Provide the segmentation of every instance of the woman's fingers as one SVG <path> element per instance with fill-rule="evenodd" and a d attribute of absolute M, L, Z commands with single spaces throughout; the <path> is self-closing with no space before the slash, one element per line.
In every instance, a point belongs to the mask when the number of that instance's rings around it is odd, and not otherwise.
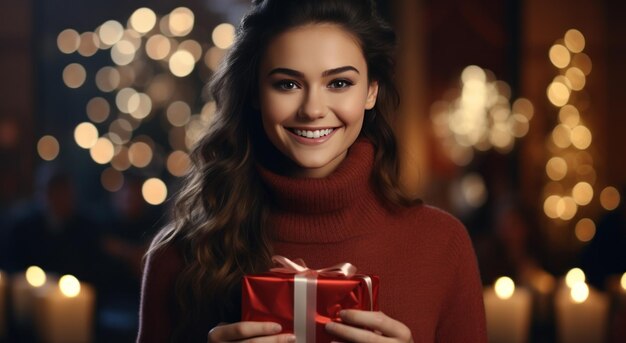
<path fill-rule="evenodd" d="M 243 341 L 252 338 L 262 338 L 263 336 L 276 335 L 273 341 L 272 339 L 266 342 L 281 342 L 277 338 L 282 340 L 283 342 L 287 342 L 286 337 L 281 337 L 290 335 L 277 335 L 282 329 L 279 324 L 270 322 L 238 322 L 238 323 L 218 325 L 209 332 L 208 337 L 209 342 Z"/>
<path fill-rule="evenodd" d="M 349 325 L 334 323 L 329 323 L 326 329 L 340 337 L 357 342 L 381 342 L 385 341 L 385 337 L 401 342 L 412 342 L 412 337 L 410 329 L 402 323 L 389 317 L 381 312 L 377 312 L 353 310 L 345 310 L 340 313 L 341 320 Z M 382 336 L 374 332 L 357 328 L 352 326 L 364 327 L 381 333 Z"/>

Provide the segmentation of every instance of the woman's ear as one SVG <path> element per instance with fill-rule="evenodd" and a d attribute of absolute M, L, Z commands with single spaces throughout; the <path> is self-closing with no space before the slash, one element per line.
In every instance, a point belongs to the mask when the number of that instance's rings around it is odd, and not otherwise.
<path fill-rule="evenodd" d="M 368 110 L 372 109 L 375 106 L 378 92 L 378 82 L 374 80 L 374 81 L 370 82 L 368 89 L 368 92 L 365 105 L 365 109 Z"/>

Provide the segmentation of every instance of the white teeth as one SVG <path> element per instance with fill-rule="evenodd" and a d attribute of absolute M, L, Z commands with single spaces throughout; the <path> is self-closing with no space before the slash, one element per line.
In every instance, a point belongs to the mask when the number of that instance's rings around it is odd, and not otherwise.
<path fill-rule="evenodd" d="M 298 135 L 303 137 L 310 138 L 318 138 L 329 135 L 334 129 L 327 129 L 311 131 L 312 130 L 305 130 L 293 129 L 292 131 Z"/>

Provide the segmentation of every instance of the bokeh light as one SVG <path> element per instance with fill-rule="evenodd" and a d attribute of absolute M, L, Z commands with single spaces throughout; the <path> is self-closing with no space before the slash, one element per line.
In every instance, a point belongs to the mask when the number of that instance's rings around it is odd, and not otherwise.
<path fill-rule="evenodd" d="M 94 55 L 98 50 L 100 46 L 100 41 L 98 37 L 95 33 L 91 32 L 85 32 L 80 35 L 80 40 L 78 50 L 79 54 L 84 57 L 89 57 Z"/>
<path fill-rule="evenodd" d="M 71 298 L 78 296 L 80 293 L 81 287 L 80 283 L 77 278 L 71 275 L 63 275 L 59 280 L 58 284 L 61 292 L 64 296 Z"/>
<path fill-rule="evenodd" d="M 69 54 L 76 52 L 78 50 L 80 43 L 80 36 L 78 32 L 72 29 L 64 29 L 57 37 L 57 47 L 62 53 Z"/>
<path fill-rule="evenodd" d="M 107 100 L 101 97 L 95 97 L 90 99 L 86 107 L 87 115 L 90 120 L 95 123 L 100 123 L 104 122 L 108 118 L 110 110 L 109 104 Z"/>
<path fill-rule="evenodd" d="M 497 296 L 501 299 L 509 299 L 514 293 L 515 289 L 515 285 L 512 279 L 508 277 L 501 277 L 496 280 L 494 287 Z"/>
<path fill-rule="evenodd" d="M 134 166 L 140 168 L 146 167 L 152 160 L 153 154 L 152 149 L 147 143 L 143 142 L 135 142 L 129 147 L 128 151 L 128 155 L 130 163 Z"/>
<path fill-rule="evenodd" d="M 584 282 L 586 281 L 586 277 L 583 271 L 579 268 L 573 268 L 567 272 L 565 279 L 566 285 L 570 288 L 572 288 L 576 283 L 580 282 Z"/>
<path fill-rule="evenodd" d="M 166 164 L 168 172 L 174 176 L 181 177 L 187 174 L 191 164 L 189 157 L 186 152 L 177 150 L 178 151 L 174 151 L 168 156 Z"/>
<path fill-rule="evenodd" d="M 101 164 L 106 164 L 110 162 L 114 155 L 114 147 L 112 143 L 108 138 L 104 137 L 100 137 L 96 142 L 90 149 L 90 154 L 92 158 L 96 163 Z"/>
<path fill-rule="evenodd" d="M 586 283 L 584 282 L 576 282 L 576 283 L 572 285 L 570 292 L 571 299 L 576 303 L 582 303 L 586 301 L 588 297 L 589 293 L 589 289 Z"/>
<path fill-rule="evenodd" d="M 159 34 L 155 34 L 148 39 L 145 46 L 146 53 L 151 59 L 156 60 L 162 60 L 166 58 L 170 54 L 171 48 L 171 43 L 169 39 L 165 36 Z"/>
<path fill-rule="evenodd" d="M 81 64 L 75 63 L 71 63 L 64 68 L 63 73 L 63 80 L 67 87 L 72 88 L 78 88 L 83 85 L 86 79 L 86 73 L 85 69 Z"/>
<path fill-rule="evenodd" d="M 216 26 L 212 32 L 212 36 L 213 44 L 217 47 L 221 49 L 227 49 L 233 44 L 235 35 L 235 29 L 233 25 L 228 23 L 223 23 Z"/>
<path fill-rule="evenodd" d="M 166 113 L 167 118 L 171 125 L 178 127 L 185 126 L 189 121 L 191 117 L 191 109 L 188 104 L 182 101 L 175 101 L 170 104 L 167 108 Z"/>
<path fill-rule="evenodd" d="M 29 284 L 34 287 L 39 287 L 43 286 L 46 282 L 47 277 L 45 273 L 40 267 L 36 266 L 31 266 L 26 269 L 25 276 L 26 279 Z"/>
<path fill-rule="evenodd" d="M 551 180 L 558 181 L 562 179 L 566 176 L 568 171 L 567 163 L 564 158 L 558 157 L 553 157 L 546 163 L 546 172 L 548 176 Z"/>
<path fill-rule="evenodd" d="M 117 21 L 113 20 L 109 20 L 102 24 L 98 30 L 98 34 L 100 41 L 107 45 L 112 46 L 118 42 L 122 38 L 124 30 L 123 26 Z"/>
<path fill-rule="evenodd" d="M 108 167 L 102 172 L 100 177 L 103 188 L 110 192 L 116 192 L 121 189 L 124 183 L 124 178 L 123 174 L 119 171 L 111 167 Z"/>
<path fill-rule="evenodd" d="M 570 94 L 570 90 L 566 85 L 559 82 L 554 82 L 549 85 L 547 91 L 547 95 L 550 102 L 554 105 L 560 107 L 565 105 L 569 100 Z"/>
<path fill-rule="evenodd" d="M 151 9 L 146 7 L 142 7 L 134 11 L 129 20 L 129 24 L 133 29 L 139 33 L 143 34 L 147 33 L 155 27 L 157 17 L 155 13 Z"/>
<path fill-rule="evenodd" d="M 585 39 L 582 33 L 578 30 L 574 29 L 570 29 L 565 33 L 564 40 L 565 45 L 571 52 L 575 53 L 579 53 L 583 51 L 585 47 Z"/>
<path fill-rule="evenodd" d="M 570 63 L 571 59 L 571 55 L 569 50 L 563 45 L 559 44 L 555 44 L 550 48 L 549 53 L 549 58 L 554 66 L 561 69 L 567 67 Z"/>
<path fill-rule="evenodd" d="M 572 144 L 577 148 L 582 150 L 587 149 L 591 145 L 592 139 L 592 135 L 590 130 L 586 126 L 582 125 L 578 125 L 571 130 L 571 140 Z"/>
<path fill-rule="evenodd" d="M 94 146 L 98 138 L 98 131 L 95 125 L 89 122 L 84 122 L 77 125 L 74 131 L 74 138 L 76 142 L 81 148 L 88 149 Z"/>
<path fill-rule="evenodd" d="M 185 36 L 191 32 L 193 28 L 194 22 L 194 15 L 192 11 L 188 8 L 184 7 L 178 7 L 169 14 L 168 27 L 172 35 L 181 37 Z"/>
<path fill-rule="evenodd" d="M 607 210 L 613 210 L 619 206 L 620 200 L 620 193 L 616 188 L 612 186 L 608 186 L 603 189 L 600 194 L 600 203 L 603 208 Z"/>
<path fill-rule="evenodd" d="M 179 50 L 172 54 L 169 60 L 169 68 L 171 73 L 176 76 L 180 77 L 184 77 L 188 75 L 193 71 L 195 64 L 195 60 L 193 56 L 189 51 L 183 50 Z"/>
<path fill-rule="evenodd" d="M 54 160 L 58 156 L 60 148 L 58 142 L 56 138 L 50 135 L 45 135 L 38 140 L 37 146 L 37 150 L 39 155 L 43 160 L 50 161 Z"/>
<path fill-rule="evenodd" d="M 572 188 L 572 196 L 575 202 L 579 205 L 586 205 L 590 203 L 593 197 L 593 187 L 589 183 L 585 182 L 579 182 Z"/>
<path fill-rule="evenodd" d="M 167 197 L 167 188 L 164 182 L 157 178 L 150 178 L 143 183 L 142 188 L 142 194 L 146 202 L 152 205 L 158 205 L 164 202 Z"/>
<path fill-rule="evenodd" d="M 581 218 L 577 223 L 575 227 L 575 234 L 578 240 L 582 242 L 588 242 L 592 240 L 595 235 L 596 231 L 596 225 L 591 219 L 587 218 Z"/>

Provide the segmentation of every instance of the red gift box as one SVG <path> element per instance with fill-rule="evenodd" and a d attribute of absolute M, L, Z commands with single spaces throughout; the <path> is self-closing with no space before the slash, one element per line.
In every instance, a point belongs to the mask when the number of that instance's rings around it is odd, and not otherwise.
<path fill-rule="evenodd" d="M 348 263 L 318 270 L 307 269 L 302 261 L 295 262 L 280 256 L 276 256 L 272 259 L 282 266 L 265 273 L 244 276 L 242 287 L 242 321 L 269 321 L 279 323 L 283 329 L 282 333 L 294 333 L 298 342 L 330 342 L 336 339 L 325 331 L 325 324 L 331 321 L 340 321 L 339 310 L 352 309 L 378 311 L 378 296 L 379 280 L 377 276 L 355 274 L 356 268 Z"/>

